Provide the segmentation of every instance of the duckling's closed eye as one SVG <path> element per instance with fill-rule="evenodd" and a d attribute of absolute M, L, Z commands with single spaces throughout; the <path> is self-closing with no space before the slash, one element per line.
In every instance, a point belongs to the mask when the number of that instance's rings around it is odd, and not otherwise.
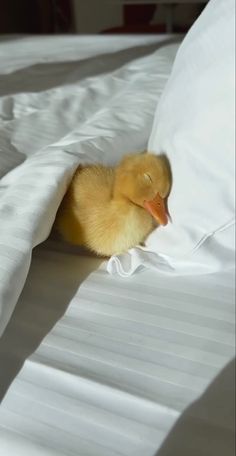
<path fill-rule="evenodd" d="M 152 183 L 153 183 L 153 181 L 149 173 L 144 173 L 143 177 L 144 177 L 147 182 Z"/>

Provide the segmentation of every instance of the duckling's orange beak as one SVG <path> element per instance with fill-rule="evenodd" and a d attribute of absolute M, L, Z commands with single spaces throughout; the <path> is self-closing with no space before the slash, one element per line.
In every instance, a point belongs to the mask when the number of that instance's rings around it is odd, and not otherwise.
<path fill-rule="evenodd" d="M 145 201 L 144 204 L 145 209 L 150 213 L 159 224 L 164 226 L 167 225 L 168 221 L 168 217 L 164 199 L 160 197 L 159 192 L 154 199 L 150 201 Z"/>

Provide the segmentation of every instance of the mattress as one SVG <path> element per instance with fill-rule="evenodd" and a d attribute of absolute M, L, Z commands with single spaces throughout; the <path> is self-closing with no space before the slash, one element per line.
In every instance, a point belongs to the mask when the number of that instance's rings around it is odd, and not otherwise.
<path fill-rule="evenodd" d="M 13 38 L 0 45 L 1 65 L 2 116 L 1 121 L 2 141 L 13 146 L 8 155 L 2 154 L 2 196 L 15 179 L 22 179 L 22 169 L 32 172 L 27 183 L 32 189 L 35 169 L 43 165 L 56 183 L 58 197 L 44 189 L 43 200 L 48 211 L 41 215 L 42 203 L 32 207 L 30 223 L 25 220 L 27 234 L 22 255 L 14 249 L 20 271 L 13 268 L 12 251 L 1 245 L 1 285 L 14 288 L 5 322 L 6 326 L 0 341 L 0 446 L 2 455 L 150 456 L 179 455 L 234 455 L 234 449 L 234 359 L 235 353 L 234 276 L 233 271 L 197 276 L 171 276 L 148 270 L 141 270 L 132 276 L 124 278 L 107 274 L 107 263 L 59 241 L 51 235 L 45 242 L 54 221 L 49 209 L 55 212 L 67 184 L 59 184 L 66 176 L 58 172 L 66 167 L 67 181 L 76 164 L 74 146 L 78 147 L 78 131 L 67 132 L 62 110 L 57 111 L 56 119 L 64 133 L 60 138 L 44 104 L 53 96 L 55 104 L 75 77 L 91 92 L 95 86 L 90 84 L 102 80 L 100 96 L 110 96 L 106 85 L 110 74 L 116 84 L 122 71 L 122 83 L 129 81 L 127 94 L 137 91 L 142 102 L 140 81 L 137 86 L 137 69 L 142 68 L 145 83 L 150 68 L 149 88 L 155 86 L 151 73 L 154 65 L 148 56 L 160 46 L 158 90 L 162 87 L 160 81 L 168 77 L 177 47 L 169 47 L 169 38 L 163 37 L 103 37 Z M 121 136 L 111 136 L 116 152 L 131 146 L 143 146 L 149 133 L 151 110 L 143 111 L 144 130 L 140 136 L 122 131 Z M 43 108 L 50 129 L 39 132 L 44 116 L 38 117 L 38 130 L 31 132 L 36 98 L 43 104 L 37 107 L 37 114 Z M 94 131 L 83 129 L 91 143 L 102 132 L 93 124 Z M 22 234 L 22 218 L 16 219 L 13 233 L 19 241 Z M 141 120 L 133 112 L 130 116 L 130 132 Z M 18 198 L 14 205 L 20 218 L 23 214 Z M 67 159 L 57 151 L 59 146 L 67 149 Z M 20 195 L 26 205 L 27 188 Z M 98 141 L 96 149 L 101 159 L 102 151 Z M 57 161 L 49 164 L 50 157 L 55 155 Z M 100 97 L 96 113 L 101 114 Z M 48 215 L 43 226 L 40 221 Z M 109 146 L 110 132 L 106 131 Z M 115 125 L 120 126 L 118 117 Z"/>

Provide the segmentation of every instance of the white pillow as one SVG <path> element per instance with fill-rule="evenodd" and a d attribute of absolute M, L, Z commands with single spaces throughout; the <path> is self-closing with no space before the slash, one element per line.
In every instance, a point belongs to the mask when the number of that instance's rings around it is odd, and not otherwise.
<path fill-rule="evenodd" d="M 134 249 L 124 256 L 112 258 L 108 266 L 109 272 L 118 272 L 122 275 L 129 275 L 141 265 L 154 267 L 160 270 L 185 273 L 213 271 L 233 266 L 234 260 L 234 158 L 235 150 L 234 127 L 234 109 L 235 91 L 234 72 L 235 55 L 234 34 L 235 0 L 211 0 L 186 37 L 179 49 L 171 75 L 158 105 L 148 146 L 148 151 L 156 153 L 166 153 L 172 166 L 173 184 L 169 202 L 169 209 L 172 219 L 168 226 L 156 229 L 147 240 L 146 249 L 139 248 Z"/>

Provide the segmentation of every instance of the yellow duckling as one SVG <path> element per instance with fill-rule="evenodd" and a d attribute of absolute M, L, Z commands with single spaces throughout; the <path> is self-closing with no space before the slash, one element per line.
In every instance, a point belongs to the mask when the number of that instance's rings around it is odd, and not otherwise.
<path fill-rule="evenodd" d="M 70 243 L 86 247 L 101 256 L 109 256 L 124 252 L 133 247 L 144 242 L 149 233 L 155 228 L 154 218 L 158 224 L 166 225 L 168 221 L 165 200 L 170 191 L 171 183 L 171 175 L 167 160 L 164 156 L 158 156 L 148 153 L 131 154 L 124 157 L 116 167 L 109 167 L 98 165 L 79 166 L 73 178 L 66 194 L 58 211 L 55 224 L 56 228 L 63 238 Z"/>

